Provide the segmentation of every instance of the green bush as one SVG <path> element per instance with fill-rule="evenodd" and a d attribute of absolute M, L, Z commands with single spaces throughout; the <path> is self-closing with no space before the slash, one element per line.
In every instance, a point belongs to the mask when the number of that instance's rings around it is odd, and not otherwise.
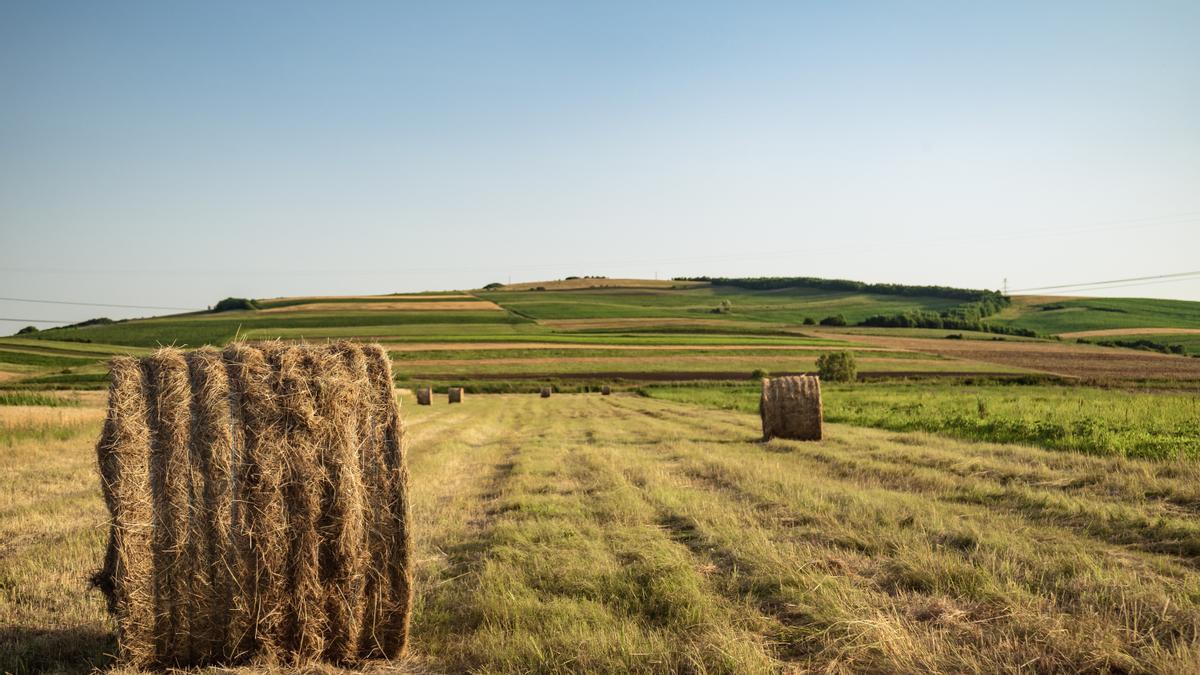
<path fill-rule="evenodd" d="M 857 367 L 854 355 L 847 351 L 825 353 L 817 358 L 817 367 L 821 379 L 830 382 L 851 382 L 856 379 Z"/>
<path fill-rule="evenodd" d="M 820 321 L 820 325 L 825 326 L 846 326 L 847 322 L 844 316 L 840 314 L 836 315 L 830 316 L 824 318 Z"/>
<path fill-rule="evenodd" d="M 16 335 L 24 335 L 38 332 L 40 330 L 36 327 L 31 325 L 23 328 L 17 331 Z"/>
<path fill-rule="evenodd" d="M 816 320 L 811 317 L 805 317 L 803 321 L 803 325 L 816 325 Z"/>
<path fill-rule="evenodd" d="M 236 310 L 253 310 L 258 309 L 257 305 L 252 299 L 228 297 L 218 302 L 212 309 L 213 312 L 222 312 Z"/>
<path fill-rule="evenodd" d="M 769 377 L 770 375 L 769 371 L 759 368 L 752 371 L 751 375 L 751 379 L 756 380 L 760 380 L 763 378 Z"/>

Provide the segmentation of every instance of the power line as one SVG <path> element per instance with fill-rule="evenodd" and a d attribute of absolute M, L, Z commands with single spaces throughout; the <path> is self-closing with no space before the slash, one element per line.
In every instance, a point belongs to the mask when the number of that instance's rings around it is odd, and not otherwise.
<path fill-rule="evenodd" d="M 1119 279 L 1091 282 L 1016 289 L 1010 292 L 1017 293 L 1035 291 L 1070 289 L 1084 289 L 1081 287 L 1106 286 L 1110 284 L 1118 284 L 1165 279 L 1178 279 L 1200 275 L 1200 271 L 1185 272 Z"/>
<path fill-rule="evenodd" d="M 40 300 L 5 297 L 0 297 L 0 301 L 7 301 L 31 303 L 102 307 L 141 309 L 174 310 L 187 311 L 200 311 L 199 308 L 190 308 L 163 306 L 146 306 L 122 304 L 104 303 L 77 302 L 73 301 Z"/>
<path fill-rule="evenodd" d="M 44 319 L 7 318 L 6 318 L 0 318 L 0 321 L 21 322 L 44 323 L 51 323 L 66 324 L 77 323 L 77 321 L 50 320 Z"/>

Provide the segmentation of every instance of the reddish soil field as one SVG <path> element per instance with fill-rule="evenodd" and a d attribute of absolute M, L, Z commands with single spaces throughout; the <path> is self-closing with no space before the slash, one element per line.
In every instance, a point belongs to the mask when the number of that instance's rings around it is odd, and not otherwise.
<path fill-rule="evenodd" d="M 1200 380 L 1200 359 L 1127 349 L 1049 342 L 987 341 L 908 338 L 870 335 L 855 335 L 842 337 L 885 348 L 913 350 L 947 357 L 1013 366 L 1072 377 L 1095 379 L 1127 379 Z"/>
<path fill-rule="evenodd" d="M 592 372 L 550 373 L 488 373 L 468 375 L 456 374 L 425 373 L 413 378 L 424 381 L 487 380 L 497 381 L 554 380 L 628 382 L 722 381 L 747 380 L 749 374 L 745 371 L 655 371 L 651 372 L 596 371 Z M 1020 378 L 1025 375 L 1009 372 L 947 371 L 859 371 L 858 380 L 901 378 L 943 378 L 952 377 L 1002 379 Z M 811 371 L 772 372 L 772 376 L 779 376 L 811 374 Z"/>

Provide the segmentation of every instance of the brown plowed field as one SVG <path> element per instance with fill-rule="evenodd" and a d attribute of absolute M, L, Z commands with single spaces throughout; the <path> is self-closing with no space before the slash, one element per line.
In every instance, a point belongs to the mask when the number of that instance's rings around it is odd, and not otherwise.
<path fill-rule="evenodd" d="M 475 342 L 417 343 L 384 343 L 388 351 L 401 352 L 440 351 L 472 351 L 495 350 L 573 349 L 598 350 L 700 351 L 768 350 L 777 351 L 819 351 L 844 350 L 874 352 L 891 351 L 885 348 L 870 346 L 865 347 L 837 345 L 763 345 L 755 344 L 733 345 L 626 345 L 567 343 Z"/>
<path fill-rule="evenodd" d="M 487 380 L 498 381 L 523 380 L 573 380 L 648 382 L 698 381 L 720 381 L 745 380 L 750 374 L 746 371 L 660 371 L 648 372 L 595 371 L 591 372 L 551 373 L 483 373 L 466 376 L 462 374 L 425 373 L 414 378 L 424 381 Z M 861 371 L 857 374 L 859 381 L 884 378 L 935 378 L 962 377 L 1000 379 L 1012 379 L 1026 376 L 1019 373 L 1005 372 L 952 371 Z M 802 375 L 813 371 L 780 371 L 771 373 L 773 376 Z"/>
<path fill-rule="evenodd" d="M 502 311 L 501 307 L 489 301 L 475 300 L 462 300 L 458 301 L 414 301 L 335 303 L 309 303 L 264 309 L 260 313 L 283 313 L 319 311 L 324 312 L 392 311 Z"/>
<path fill-rule="evenodd" d="M 1165 327 L 1163 328 L 1129 328 L 1094 330 L 1063 333 L 1057 334 L 1063 338 L 1077 338 L 1144 335 L 1195 334 L 1200 334 L 1200 329 L 1194 328 L 1177 328 Z"/>
<path fill-rule="evenodd" d="M 1094 379 L 1151 379 L 1184 380 L 1200 379 L 1200 359 L 1125 349 L 1066 343 L 930 339 L 906 338 L 872 335 L 845 336 L 845 338 L 885 348 L 913 350 L 947 357 L 1013 366 L 1067 376 Z"/>
<path fill-rule="evenodd" d="M 460 359 L 413 359 L 403 361 L 404 367 L 451 366 L 461 366 L 465 365 L 480 366 L 509 365 L 519 366 L 580 363 L 603 364 L 607 363 L 644 364 L 649 368 L 662 362 L 662 357 L 602 356 L 604 357 L 551 357 Z M 671 356 L 672 363 L 685 363 L 710 362 L 716 363 L 737 361 L 745 362 L 748 357 L 739 356 L 706 355 L 696 356 Z M 908 358 L 859 357 L 857 363 L 947 363 L 942 361 L 920 357 Z"/>

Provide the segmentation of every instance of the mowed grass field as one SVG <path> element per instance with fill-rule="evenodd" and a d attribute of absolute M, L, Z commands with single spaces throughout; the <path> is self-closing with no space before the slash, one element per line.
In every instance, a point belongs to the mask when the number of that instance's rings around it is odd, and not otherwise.
<path fill-rule="evenodd" d="M 829 424 L 822 442 L 760 441 L 757 415 L 619 395 L 469 396 L 463 405 L 418 407 L 406 397 L 402 408 L 409 432 L 417 588 L 410 659 L 393 667 L 400 672 L 1037 672 L 1060 671 L 1195 672 L 1200 649 L 1200 464 L 1107 457 Z M 63 407 L 0 404 L 0 672 L 82 671 L 109 664 L 113 636 L 98 593 L 86 590 L 86 576 L 100 564 L 106 531 L 93 451 L 103 412 L 103 396 L 87 393 Z"/>

